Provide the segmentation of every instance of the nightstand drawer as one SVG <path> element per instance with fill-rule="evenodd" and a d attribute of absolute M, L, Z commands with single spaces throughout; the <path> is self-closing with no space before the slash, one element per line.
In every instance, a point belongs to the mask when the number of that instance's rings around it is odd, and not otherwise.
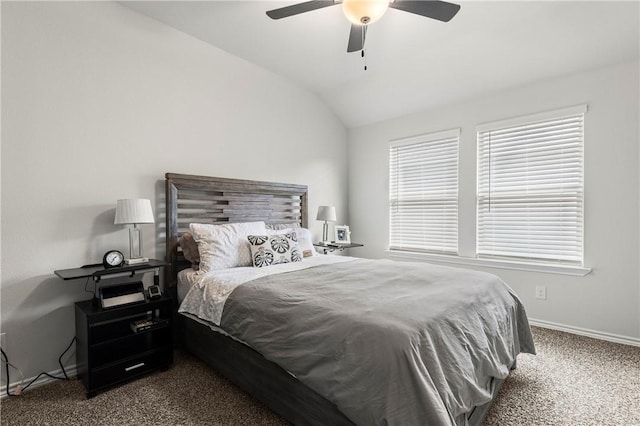
<path fill-rule="evenodd" d="M 94 370 L 90 373 L 91 388 L 96 389 L 101 387 L 130 379 L 158 368 L 168 367 L 172 359 L 172 354 L 169 354 L 172 348 L 168 347 L 163 350 L 158 350 L 148 354 L 129 359 L 129 360 Z"/>
<path fill-rule="evenodd" d="M 108 364 L 149 352 L 155 348 L 160 348 L 171 344 L 171 328 L 166 324 L 156 329 L 145 331 L 136 334 L 129 330 L 130 334 L 122 338 L 113 340 L 94 345 L 90 345 L 89 350 L 89 355 L 92 360 L 92 366 L 96 369 Z"/>

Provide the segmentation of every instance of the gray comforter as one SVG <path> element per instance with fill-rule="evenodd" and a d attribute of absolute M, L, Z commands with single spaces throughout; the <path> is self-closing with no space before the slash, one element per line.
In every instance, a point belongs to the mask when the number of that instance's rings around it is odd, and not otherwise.
<path fill-rule="evenodd" d="M 317 266 L 305 270 L 268 276 L 244 284 L 235 289 L 226 302 L 220 326 L 293 374 L 302 382 L 329 400 L 358 425 L 438 425 L 465 424 L 465 413 L 490 401 L 492 378 L 505 379 L 519 352 L 534 353 L 534 345 L 523 306 L 507 285 L 492 274 L 425 264 L 361 259 L 339 264 Z"/>

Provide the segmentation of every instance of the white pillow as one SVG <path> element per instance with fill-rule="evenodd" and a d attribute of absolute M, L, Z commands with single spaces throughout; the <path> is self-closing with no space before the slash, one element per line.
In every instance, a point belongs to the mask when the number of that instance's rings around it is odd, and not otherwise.
<path fill-rule="evenodd" d="M 297 243 L 297 237 L 295 232 L 288 232 L 269 235 L 249 235 L 248 240 L 250 244 L 250 249 L 254 267 L 265 267 L 278 264 L 296 262 L 300 262 L 304 259 Z"/>
<path fill-rule="evenodd" d="M 315 249 L 313 245 L 313 237 L 310 230 L 305 228 L 297 228 L 293 230 L 297 233 L 298 239 L 298 244 L 303 253 L 309 252 L 311 256 L 318 256 L 320 255 Z"/>
<path fill-rule="evenodd" d="M 200 271 L 205 273 L 213 270 L 252 265 L 252 259 L 247 236 L 251 234 L 255 235 L 266 234 L 265 222 L 248 222 L 246 223 L 237 223 L 218 225 L 200 224 L 194 223 L 190 224 L 190 231 L 198 245 L 198 250 L 200 254 Z"/>
<path fill-rule="evenodd" d="M 321 255 L 314 250 L 313 242 L 313 238 L 311 233 L 308 229 L 300 227 L 285 229 L 275 230 L 267 228 L 266 235 L 274 235 L 280 233 L 284 233 L 295 232 L 297 235 L 297 241 L 300 249 L 304 257 L 315 256 Z"/>

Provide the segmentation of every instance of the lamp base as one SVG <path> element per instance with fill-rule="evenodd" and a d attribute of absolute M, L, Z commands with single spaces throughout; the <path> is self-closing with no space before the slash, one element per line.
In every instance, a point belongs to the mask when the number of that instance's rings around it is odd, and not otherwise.
<path fill-rule="evenodd" d="M 140 258 L 125 259 L 125 264 L 130 265 L 135 265 L 139 264 L 148 263 L 150 258 L 142 257 Z"/>

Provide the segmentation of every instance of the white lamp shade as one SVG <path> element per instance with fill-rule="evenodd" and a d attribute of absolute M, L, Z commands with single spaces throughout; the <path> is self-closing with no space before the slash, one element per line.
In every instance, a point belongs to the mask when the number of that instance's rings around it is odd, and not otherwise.
<path fill-rule="evenodd" d="M 155 223 L 150 200 L 146 199 L 122 199 L 117 201 L 117 202 L 114 224 L 130 224 Z"/>
<path fill-rule="evenodd" d="M 334 206 L 319 206 L 318 209 L 316 220 L 331 221 L 336 221 L 336 211 Z"/>

